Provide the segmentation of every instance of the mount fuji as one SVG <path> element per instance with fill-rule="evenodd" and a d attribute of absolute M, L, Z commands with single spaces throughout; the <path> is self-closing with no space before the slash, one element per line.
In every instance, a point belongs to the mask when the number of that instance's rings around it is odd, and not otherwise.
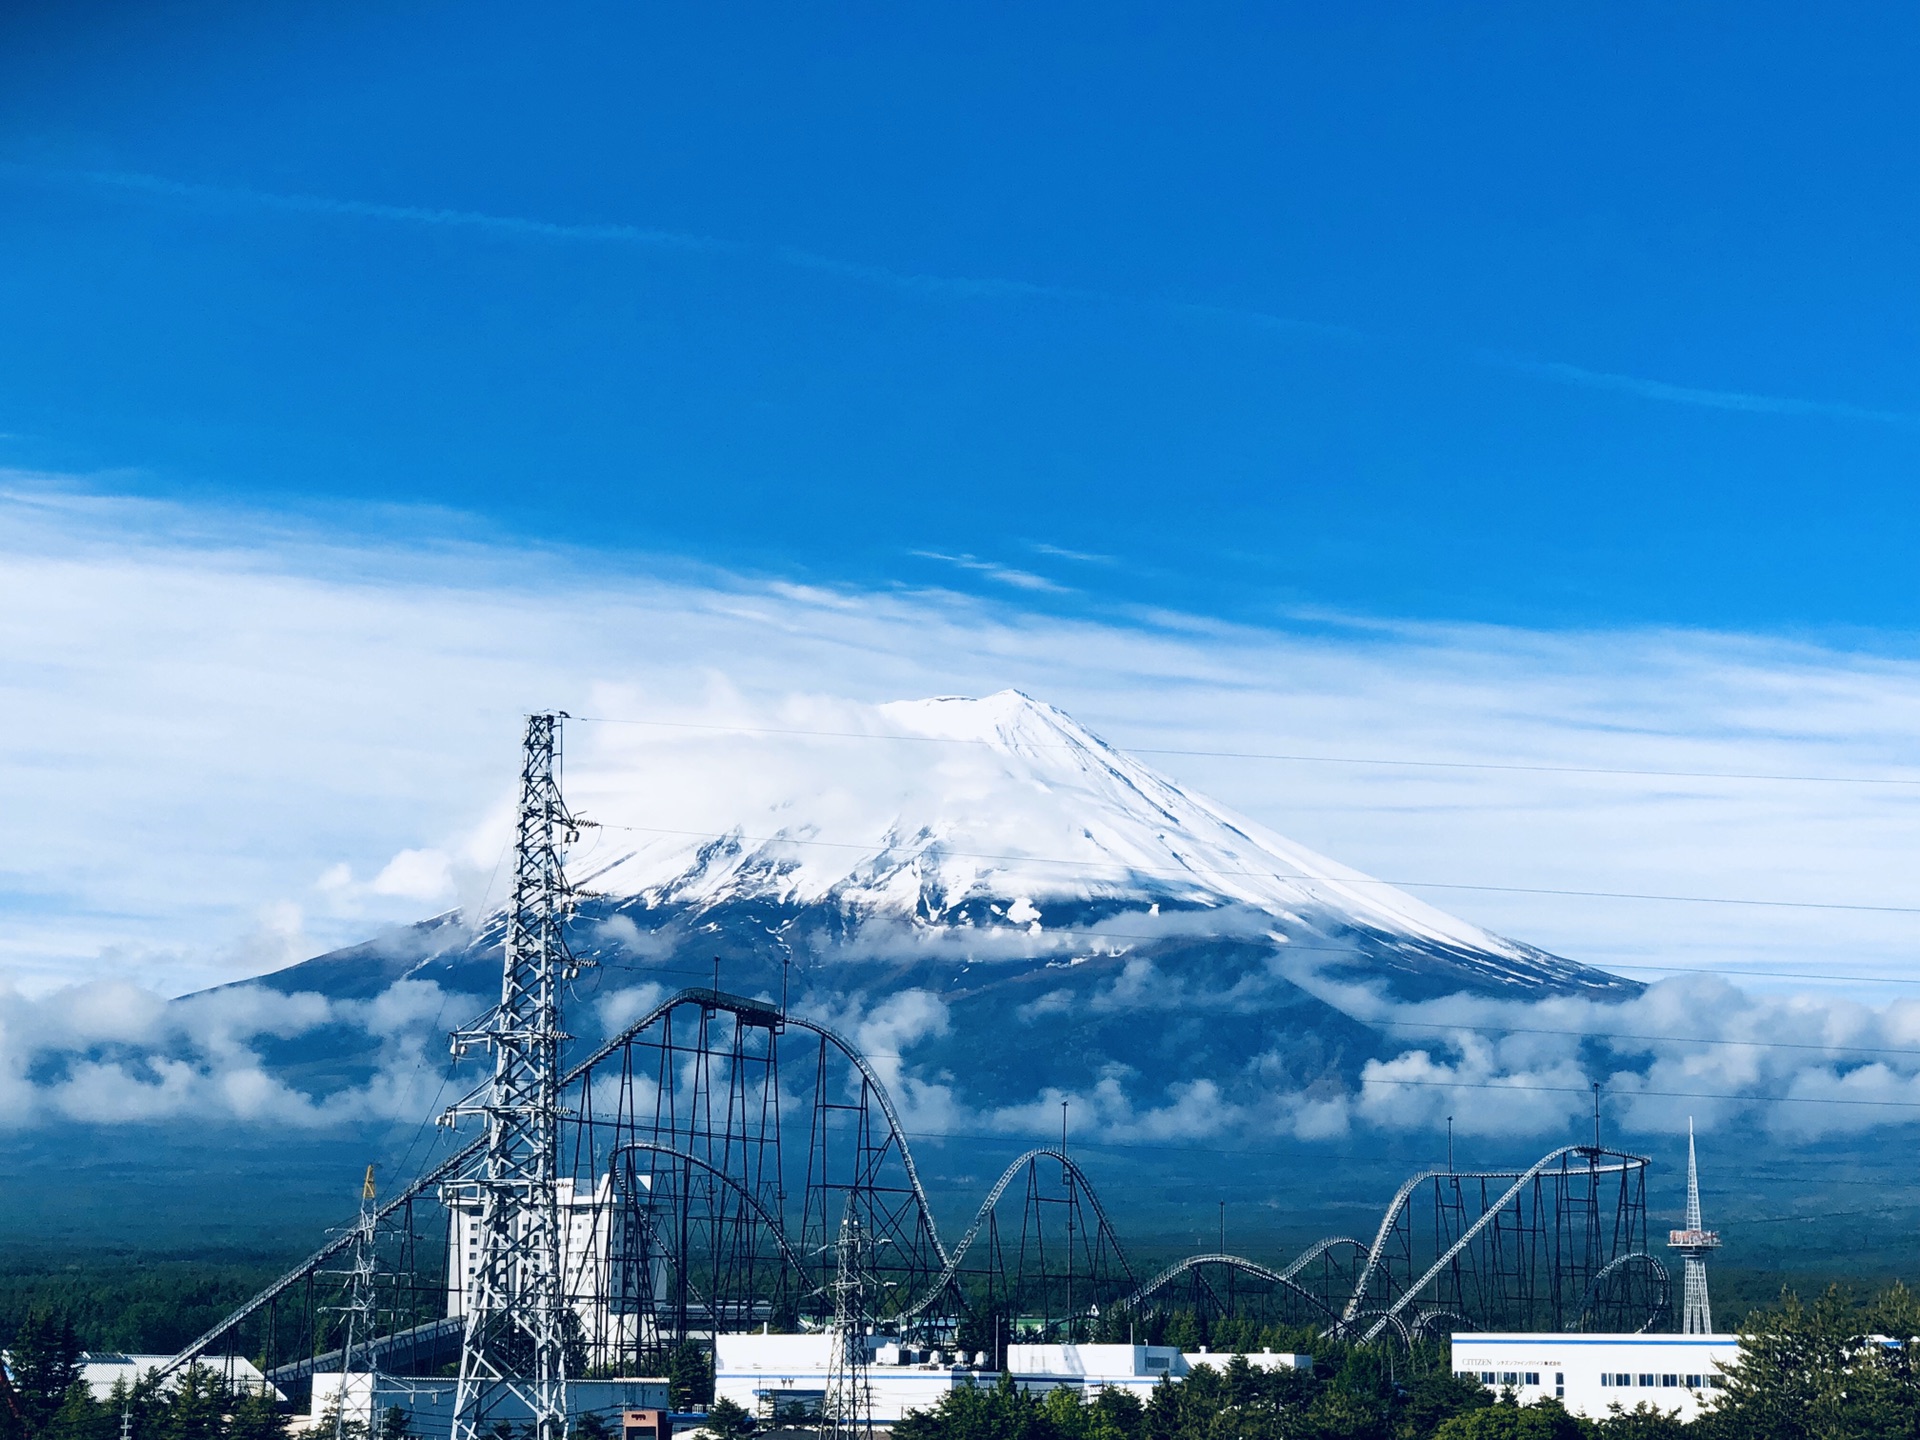
<path fill-rule="evenodd" d="M 1073 1097 L 1086 1121 L 1117 1133 L 1153 1133 L 1206 1109 L 1203 1128 L 1256 1119 L 1297 1131 L 1315 1093 L 1350 1085 L 1366 1061 L 1401 1049 L 1331 998 L 1358 988 L 1395 1003 L 1460 992 L 1524 999 L 1563 995 L 1626 999 L 1641 987 L 1469 924 L 1297 844 L 1177 784 L 1098 738 L 1061 711 L 1013 690 L 978 699 L 947 697 L 882 705 L 787 730 L 600 725 L 565 779 L 571 806 L 590 822 L 568 864 L 584 897 L 570 926 L 575 953 L 594 963 L 577 988 L 568 1022 L 582 1042 L 594 1041 L 669 989 L 704 984 L 774 998 L 841 1024 L 875 1056 L 923 1125 L 1015 1131 L 1058 1123 L 1057 1101 Z M 471 929 L 456 913 L 255 981 L 283 991 L 370 999 L 401 980 L 429 981 L 480 1002 L 497 988 L 502 918 L 496 911 Z M 319 1055 L 305 1036 L 299 1062 L 309 1081 L 357 1076 L 355 1054 Z"/>
<path fill-rule="evenodd" d="M 586 967 L 564 1000 L 571 1047 L 592 1046 L 677 988 L 708 985 L 786 1003 L 848 1036 L 887 1081 L 940 1203 L 970 1206 L 1004 1160 L 1070 1121 L 1074 1143 L 1116 1150 L 1108 1199 L 1153 1229 L 1185 1227 L 1200 1184 L 1251 1191 L 1276 1218 L 1386 1192 L 1425 1150 L 1409 1136 L 1394 1153 L 1337 1153 L 1362 1107 L 1366 1071 L 1407 1051 L 1381 1017 L 1439 995 L 1627 1000 L 1642 987 L 1488 932 L 1292 842 L 1159 774 L 1050 706 L 1010 690 L 983 698 L 794 708 L 781 726 L 569 722 L 564 791 L 583 828 L 566 861 L 580 896 L 568 938 Z M 467 906 L 253 980 L 168 1001 L 165 1014 L 111 1039 L 50 1040 L 17 1093 L 46 1124 L 19 1115 L 0 1168 L 0 1233 L 290 1244 L 331 1220 L 370 1160 L 404 1178 L 453 1133 L 426 1123 L 478 1073 L 447 1058 L 446 1033 L 498 997 L 503 919 L 477 883 Z M 467 852 L 466 872 L 501 883 L 513 819 L 504 802 Z"/>

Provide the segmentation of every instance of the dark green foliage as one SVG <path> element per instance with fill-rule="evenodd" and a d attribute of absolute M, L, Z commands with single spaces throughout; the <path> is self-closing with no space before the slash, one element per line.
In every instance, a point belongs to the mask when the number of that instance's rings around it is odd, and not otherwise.
<path fill-rule="evenodd" d="M 378 1431 L 379 1440 L 412 1440 L 409 1414 L 402 1408 L 396 1405 L 389 1407 L 383 1416 Z"/>
<path fill-rule="evenodd" d="M 1443 1423 L 1435 1433 L 1435 1440 L 1558 1440 L 1555 1418 L 1544 1413 L 1540 1406 L 1521 1407 L 1510 1403 L 1500 1403 L 1454 1416 Z M 1570 1434 L 1577 1436 L 1581 1433 L 1576 1427 Z"/>
<path fill-rule="evenodd" d="M 60 1408 L 54 1415 L 44 1433 L 45 1440 L 110 1440 L 117 1428 L 117 1421 L 102 1404 L 94 1399 L 90 1386 L 83 1380 L 76 1380 L 69 1388 Z"/>
<path fill-rule="evenodd" d="M 753 1417 L 735 1402 L 723 1397 L 714 1400 L 707 1410 L 706 1427 L 721 1436 L 745 1435 L 754 1428 Z"/>
<path fill-rule="evenodd" d="M 571 1440 L 613 1440 L 614 1430 L 603 1416 L 596 1412 L 588 1412 L 578 1417 L 571 1433 Z"/>
<path fill-rule="evenodd" d="M 18 1414 L 29 1440 L 37 1440 L 47 1434 L 57 1412 L 61 1410 L 79 1374 L 79 1359 L 83 1349 L 69 1317 L 41 1307 L 30 1311 L 12 1334 L 8 1365 Z"/>
<path fill-rule="evenodd" d="M 1410 1383 L 1401 1405 L 1401 1433 L 1419 1436 L 1434 1434 L 1445 1420 L 1492 1405 L 1494 1398 L 1478 1381 L 1454 1375 L 1447 1367 L 1435 1365 L 1429 1368 Z"/>
<path fill-rule="evenodd" d="M 894 1430 L 895 1440 L 1082 1440 L 1085 1430 L 1062 1431 L 1059 1427 L 1061 1419 L 1080 1422 L 1078 1397 L 1062 1391 L 1075 1410 L 1071 1417 L 1063 1405 L 1046 1405 L 1036 1397 L 1018 1390 L 1005 1374 L 995 1387 L 960 1389 L 949 1393 L 932 1412 L 908 1415 Z"/>
<path fill-rule="evenodd" d="M 712 1357 L 705 1349 L 691 1343 L 683 1343 L 669 1354 L 667 1368 L 670 1402 L 674 1409 L 683 1412 L 703 1409 L 712 1401 L 714 1381 Z"/>
<path fill-rule="evenodd" d="M 128 1258 L 63 1264 L 14 1262 L 0 1267 L 0 1347 L 10 1347 L 16 1332 L 34 1311 L 53 1311 L 71 1319 L 84 1349 L 172 1354 L 255 1293 L 285 1267 L 267 1259 L 257 1264 L 191 1260 L 152 1260 Z"/>
<path fill-rule="evenodd" d="M 1741 1332 L 1741 1358 L 1703 1429 L 1715 1440 L 1912 1440 L 1920 1435 L 1920 1367 L 1916 1367 L 1915 1339 L 1920 1333 L 1920 1301 L 1898 1283 L 1863 1307 L 1836 1285 L 1809 1306 L 1787 1291 L 1777 1308 L 1750 1313 Z M 1891 1346 L 1862 1338 L 1876 1334 L 1892 1338 Z"/>
<path fill-rule="evenodd" d="M 226 1387 L 215 1373 L 197 1364 L 187 1367 L 164 1408 L 158 1440 L 222 1440 L 229 1397 Z"/>
<path fill-rule="evenodd" d="M 1712 1426 L 1689 1427 L 1653 1405 L 1644 1402 L 1628 1412 L 1616 1406 L 1613 1413 L 1593 1427 L 1593 1434 L 1606 1440 L 1685 1440 L 1689 1436 L 1710 1432 Z"/>
<path fill-rule="evenodd" d="M 1429 1440 L 1443 1421 L 1491 1405 L 1491 1397 L 1477 1384 L 1457 1380 L 1446 1371 L 1444 1350 L 1425 1346 L 1413 1356 L 1316 1340 L 1323 1359 L 1314 1372 L 1253 1367 L 1243 1355 L 1222 1356 L 1220 1368 L 1204 1364 L 1180 1381 L 1162 1381 L 1143 1402 L 1133 1394 L 1110 1389 L 1084 1400 L 1076 1390 L 1056 1389 L 1043 1398 L 1021 1392 L 1004 1375 L 996 1388 L 953 1391 L 932 1411 L 911 1416 L 895 1429 L 896 1440 L 1336 1440 Z M 1569 1418 L 1555 1406 L 1542 1436 L 1558 1440 Z"/>
<path fill-rule="evenodd" d="M 287 1420 L 270 1396 L 250 1391 L 235 1397 L 226 1432 L 226 1440 L 286 1440 L 288 1433 Z M 404 1435 L 404 1413 L 395 1411 L 403 1416 L 400 1435 Z"/>

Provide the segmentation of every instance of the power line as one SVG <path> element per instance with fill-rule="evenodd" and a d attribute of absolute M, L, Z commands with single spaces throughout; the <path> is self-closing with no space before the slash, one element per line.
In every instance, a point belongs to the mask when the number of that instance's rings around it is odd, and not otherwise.
<path fill-rule="evenodd" d="M 1506 762 L 1437 760 L 1365 756 L 1333 756 L 1302 753 L 1236 751 L 1193 748 L 1127 746 L 1124 754 L 1366 766 L 1629 777 L 1857 785 L 1920 786 L 1920 777 L 1848 776 L 1756 772 L 1696 771 L 1664 769 L 1533 764 Z M 932 736 L 778 727 L 759 727 L 611 717 L 576 717 L 584 722 L 722 733 L 770 735 L 919 743 L 988 745 L 993 742 L 975 737 Z M 1085 748 L 1064 742 L 1032 742 L 1028 748 L 1067 750 Z"/>
<path fill-rule="evenodd" d="M 1371 885 L 1399 888 L 1533 895 L 1566 898 L 1587 898 L 1867 913 L 1920 914 L 1920 906 L 1906 906 L 1765 899 L 1746 897 L 1713 897 L 1643 892 L 1624 892 L 1382 878 L 1365 876 L 1333 877 L 1269 870 L 1244 870 L 1202 866 L 1176 867 L 1128 866 L 1129 873 L 1140 875 L 1274 879 L 1337 887 Z M 601 829 L 712 840 L 735 839 L 743 843 L 800 845 L 868 852 L 875 846 L 862 842 L 837 842 L 784 835 L 762 836 L 600 822 Z M 1021 854 L 946 850 L 941 853 L 959 858 L 1078 867 L 1110 867 L 1119 862 Z"/>

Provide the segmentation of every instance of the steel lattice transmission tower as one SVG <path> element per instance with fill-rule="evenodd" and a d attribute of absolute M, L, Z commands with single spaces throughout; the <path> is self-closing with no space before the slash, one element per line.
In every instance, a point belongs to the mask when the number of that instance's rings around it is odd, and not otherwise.
<path fill-rule="evenodd" d="M 872 1271 L 872 1240 L 857 1212 L 855 1194 L 848 1195 L 835 1248 L 836 1265 L 832 1285 L 835 1307 L 831 1337 L 832 1349 L 819 1429 L 820 1440 L 871 1440 L 873 1433 L 869 1343 L 869 1311 L 877 1288 Z"/>
<path fill-rule="evenodd" d="M 379 1317 L 376 1289 L 377 1253 L 376 1191 L 373 1165 L 368 1165 L 362 1185 L 360 1211 L 353 1231 L 352 1269 L 339 1273 L 348 1281 L 344 1303 L 335 1308 L 345 1316 L 345 1333 L 341 1350 L 341 1387 L 334 1401 L 333 1440 L 345 1440 L 348 1425 L 347 1406 L 355 1401 L 351 1393 L 356 1355 L 367 1360 L 368 1415 L 367 1426 L 371 1430 L 378 1383 L 371 1355 Z"/>
<path fill-rule="evenodd" d="M 1683 1258 L 1683 1315 L 1682 1332 L 1686 1334 L 1712 1334 L 1713 1330 L 1706 1271 L 1707 1258 L 1721 1243 L 1717 1232 L 1704 1229 L 1698 1181 L 1693 1125 L 1690 1116 L 1686 1229 L 1670 1231 L 1669 1244 Z"/>
<path fill-rule="evenodd" d="M 474 1275 L 467 1285 L 464 1332 L 451 1440 L 474 1440 L 500 1418 L 494 1408 L 511 1396 L 515 1422 L 531 1417 L 534 1440 L 566 1440 L 566 1354 L 571 1316 L 562 1276 L 562 1239 L 556 1182 L 559 1112 L 560 986 L 580 970 L 562 933 L 574 899 L 562 868 L 559 846 L 577 839 L 578 822 L 567 810 L 560 789 L 560 712 L 529 715 L 524 736 L 512 896 L 507 910 L 501 1000 L 489 1014 L 452 1038 L 456 1055 L 478 1046 L 493 1053 L 491 1083 L 445 1113 L 446 1124 L 474 1114 L 485 1120 L 485 1149 L 478 1173 L 450 1188 L 449 1201 L 476 1215 Z"/>

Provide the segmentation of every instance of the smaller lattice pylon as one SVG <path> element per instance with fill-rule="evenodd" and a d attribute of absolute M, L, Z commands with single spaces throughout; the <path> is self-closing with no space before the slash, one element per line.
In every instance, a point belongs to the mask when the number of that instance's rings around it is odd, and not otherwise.
<path fill-rule="evenodd" d="M 817 1434 L 820 1440 L 872 1440 L 874 1431 L 869 1370 L 869 1317 L 875 1286 L 871 1263 L 871 1239 L 857 1212 L 854 1194 L 848 1196 L 836 1246 L 836 1260 L 832 1291 L 835 1303 L 827 1384 Z"/>
<path fill-rule="evenodd" d="M 1689 1118 L 1688 1196 L 1685 1228 L 1669 1231 L 1669 1246 L 1683 1259 L 1683 1303 L 1682 1334 L 1712 1334 L 1712 1319 L 1706 1272 L 1707 1259 L 1721 1244 L 1718 1232 L 1704 1228 L 1699 1189 L 1693 1123 Z"/>
<path fill-rule="evenodd" d="M 329 1308 L 343 1316 L 345 1328 L 341 1350 L 340 1388 L 334 1402 L 332 1434 L 335 1440 L 345 1440 L 350 1428 L 346 1411 L 352 1397 L 356 1358 L 365 1364 L 368 1411 L 367 1426 L 371 1427 L 374 1390 L 377 1385 L 372 1347 L 380 1316 L 377 1293 L 378 1264 L 375 1165 L 367 1165 L 361 1190 L 359 1218 L 350 1232 L 353 1236 L 352 1263 L 348 1270 L 320 1272 L 344 1279 L 347 1283 L 343 1303 Z"/>

